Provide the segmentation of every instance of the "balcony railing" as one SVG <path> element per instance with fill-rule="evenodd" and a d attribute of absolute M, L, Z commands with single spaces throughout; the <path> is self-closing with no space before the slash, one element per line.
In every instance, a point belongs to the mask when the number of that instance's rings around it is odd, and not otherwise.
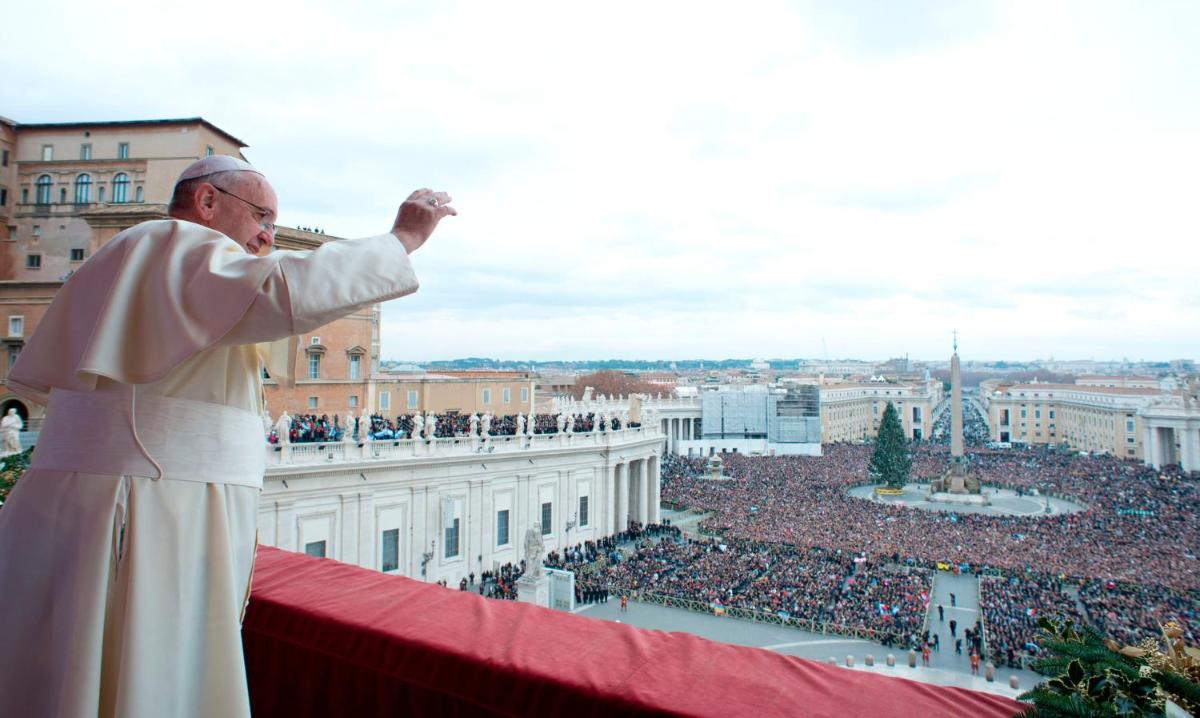
<path fill-rule="evenodd" d="M 388 461 L 479 455 L 512 454 L 523 452 L 593 447 L 598 448 L 615 446 L 662 436 L 658 426 L 642 426 L 618 431 L 590 432 L 569 432 L 523 436 L 508 435 L 504 436 L 400 439 L 332 442 L 294 443 L 267 446 L 268 466 L 290 466 L 353 462 Z"/>
<path fill-rule="evenodd" d="M 382 716 L 399 714 L 497 716 L 528 715 L 598 716 L 683 715 L 718 717 L 796 715 L 889 716 L 893 715 L 1002 717 L 1018 714 L 1023 706 L 1003 696 L 914 682 L 876 672 L 850 670 L 754 648 L 710 641 L 687 633 L 646 630 L 512 601 L 493 600 L 423 582 L 264 546 L 258 550 L 252 591 L 242 632 L 251 705 L 255 716 Z"/>

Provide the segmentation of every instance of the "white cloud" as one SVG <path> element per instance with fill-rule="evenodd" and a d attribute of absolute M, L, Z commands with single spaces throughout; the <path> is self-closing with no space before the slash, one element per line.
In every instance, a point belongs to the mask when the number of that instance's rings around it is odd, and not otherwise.
<path fill-rule="evenodd" d="M 205 6 L 206 17 L 165 6 L 153 14 L 85 4 L 27 4 L 8 13 L 14 27 L 54 27 L 58 47 L 95 47 L 96 27 L 120 28 L 120 40 L 83 60 L 78 52 L 47 52 L 41 33 L 13 33 L 0 51 L 10 83 L 0 112 L 24 121 L 203 116 L 252 144 L 246 154 L 276 181 L 285 220 L 351 236 L 386 229 L 397 202 L 416 185 L 450 189 L 461 210 L 416 257 L 423 292 L 385 308 L 384 355 L 413 358 L 477 355 L 536 358 L 822 355 L 851 356 L 942 356 L 950 329 L 963 331 L 964 350 L 981 357 L 1090 356 L 1196 357 L 1198 312 L 1195 195 L 1200 164 L 1199 7 L 1186 3 L 930 3 L 813 4 L 610 3 L 601 8 L 546 2 L 521 5 L 466 3 L 411 8 L 388 4 L 220 4 Z"/>

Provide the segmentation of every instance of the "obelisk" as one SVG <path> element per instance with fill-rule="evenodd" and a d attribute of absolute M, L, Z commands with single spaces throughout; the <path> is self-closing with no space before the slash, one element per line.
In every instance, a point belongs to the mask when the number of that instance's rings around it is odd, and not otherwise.
<path fill-rule="evenodd" d="M 960 361 L 957 352 L 957 339 L 956 332 L 953 345 L 954 349 L 951 359 L 951 449 L 949 478 L 950 482 L 948 489 L 950 493 L 966 493 L 963 430 L 962 394 Z"/>
<path fill-rule="evenodd" d="M 951 359 L 951 440 L 951 457 L 964 457 L 962 395 L 960 362 L 956 347 Z"/>

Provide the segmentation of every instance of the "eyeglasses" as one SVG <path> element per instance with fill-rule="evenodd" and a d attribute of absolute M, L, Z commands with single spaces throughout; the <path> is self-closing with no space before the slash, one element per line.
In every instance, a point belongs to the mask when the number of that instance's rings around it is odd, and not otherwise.
<path fill-rule="evenodd" d="M 265 221 L 274 211 L 253 203 L 229 191 L 215 185 L 212 185 L 217 191 L 237 199 L 252 208 L 259 213 L 258 223 L 261 228 L 274 234 L 276 230 L 276 224 Z"/>

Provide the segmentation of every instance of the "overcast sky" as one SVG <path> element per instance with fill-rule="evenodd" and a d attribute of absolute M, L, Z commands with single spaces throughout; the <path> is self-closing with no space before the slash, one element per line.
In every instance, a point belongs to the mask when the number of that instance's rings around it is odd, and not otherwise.
<path fill-rule="evenodd" d="M 244 154 L 271 177 L 280 195 L 282 224 L 319 226 L 342 237 L 386 232 L 399 200 L 420 185 L 451 191 L 459 211 L 414 258 L 423 287 L 416 296 L 385 305 L 384 358 L 419 360 L 473 355 L 513 359 L 946 356 L 957 328 L 964 358 L 1200 358 L 1200 2 L 841 2 L 814 3 L 319 3 L 137 4 L 25 2 L 6 9 L 0 113 L 21 122 L 204 117 L 251 145 Z"/>

